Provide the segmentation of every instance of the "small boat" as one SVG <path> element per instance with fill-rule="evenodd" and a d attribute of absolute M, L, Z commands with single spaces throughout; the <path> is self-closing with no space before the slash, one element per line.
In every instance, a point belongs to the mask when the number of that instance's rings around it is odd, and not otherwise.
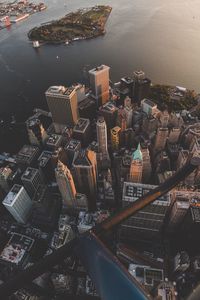
<path fill-rule="evenodd" d="M 40 46 L 39 41 L 33 41 L 33 47 L 35 48 L 39 48 Z"/>

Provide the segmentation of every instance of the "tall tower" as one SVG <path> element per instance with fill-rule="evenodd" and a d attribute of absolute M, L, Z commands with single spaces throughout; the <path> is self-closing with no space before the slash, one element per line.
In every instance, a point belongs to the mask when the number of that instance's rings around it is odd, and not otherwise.
<path fill-rule="evenodd" d="M 23 186 L 15 184 L 5 198 L 2 203 L 6 208 L 12 215 L 17 222 L 24 224 L 27 220 L 31 211 L 32 206 L 32 202 L 26 191 Z"/>
<path fill-rule="evenodd" d="M 115 126 L 115 127 L 111 129 L 111 139 L 112 149 L 114 150 L 118 150 L 119 148 L 120 140 L 120 136 L 121 128 L 119 126 Z"/>
<path fill-rule="evenodd" d="M 104 104 L 105 103 L 109 100 L 109 73 L 110 67 L 109 67 L 105 65 L 102 65 L 89 71 L 90 83 L 90 84 L 92 91 L 92 95 L 96 100 L 99 106 Z"/>
<path fill-rule="evenodd" d="M 98 151 L 104 155 L 107 155 L 108 151 L 107 142 L 107 128 L 106 123 L 103 117 L 100 117 L 97 121 L 96 127 L 97 131 L 98 150 Z"/>
<path fill-rule="evenodd" d="M 136 183 L 141 183 L 142 181 L 143 162 L 142 153 L 140 148 L 140 144 L 139 144 L 137 149 L 133 154 L 130 169 L 130 181 Z"/>
<path fill-rule="evenodd" d="M 73 87 L 67 88 L 63 86 L 51 86 L 45 93 L 49 109 L 52 115 L 52 117 L 56 133 L 61 133 L 63 129 L 64 129 L 66 125 L 74 126 L 75 124 L 78 120 L 78 106 L 76 89 Z"/>
<path fill-rule="evenodd" d="M 75 207 L 76 201 L 75 203 L 76 190 L 73 178 L 70 171 L 67 167 L 68 166 L 64 165 L 59 159 L 57 166 L 57 167 L 55 170 L 56 179 L 60 192 L 62 196 L 63 202 L 67 207 Z"/>
<path fill-rule="evenodd" d="M 142 178 L 142 182 L 147 183 L 148 183 L 148 182 L 150 178 L 152 169 L 150 156 L 148 148 L 143 148 L 141 149 L 142 153 L 143 167 Z"/>
<path fill-rule="evenodd" d="M 135 101 L 140 103 L 144 98 L 148 98 L 150 91 L 151 80 L 145 77 L 145 73 L 143 71 L 139 70 L 140 71 L 135 71 L 133 75 L 134 79 L 134 90 L 133 97 Z"/>
<path fill-rule="evenodd" d="M 38 145 L 39 146 L 43 144 L 47 140 L 48 136 L 39 119 L 35 117 L 31 117 L 33 118 L 29 118 L 26 122 L 26 124 L 29 140 L 30 144 L 34 145 Z"/>
<path fill-rule="evenodd" d="M 90 150 L 81 150 L 78 152 L 76 152 L 74 158 L 72 166 L 73 166 L 74 174 L 76 180 L 78 192 L 80 192 L 87 195 L 88 199 L 88 209 L 91 210 L 95 210 L 96 206 L 96 202 L 97 180 L 97 170 L 96 153 Z"/>
<path fill-rule="evenodd" d="M 168 129 L 166 128 L 158 128 L 155 140 L 154 149 L 156 151 L 163 150 L 165 148 L 166 142 L 168 135 Z"/>

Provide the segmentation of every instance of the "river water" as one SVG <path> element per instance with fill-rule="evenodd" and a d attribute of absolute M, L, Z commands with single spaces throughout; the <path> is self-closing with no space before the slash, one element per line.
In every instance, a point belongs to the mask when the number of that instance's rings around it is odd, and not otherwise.
<path fill-rule="evenodd" d="M 14 26 L 9 30 L 0 30 L 0 115 L 11 114 L 17 114 L 23 116 L 31 111 L 33 107 L 39 107 L 46 108 L 46 103 L 44 95 L 45 90 L 51 85 L 60 84 L 69 85 L 77 81 L 86 82 L 86 70 L 103 63 L 111 66 L 111 79 L 116 82 L 123 76 L 132 74 L 134 69 L 143 69 L 154 83 L 165 83 L 183 86 L 200 91 L 200 0 L 194 0 L 87 0 L 44 0 L 48 7 L 45 11 L 36 14 Z M 33 48 L 27 37 L 27 33 L 30 29 L 43 23 L 60 17 L 71 11 L 85 7 L 89 7 L 97 4 L 107 4 L 114 7 L 106 25 L 107 35 L 92 40 L 76 42 L 71 45 L 46 45 L 37 50 Z"/>

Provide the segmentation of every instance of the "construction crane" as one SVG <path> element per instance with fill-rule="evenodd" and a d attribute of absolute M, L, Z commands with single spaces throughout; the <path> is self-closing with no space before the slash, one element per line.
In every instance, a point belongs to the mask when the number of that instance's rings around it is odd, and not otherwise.
<path fill-rule="evenodd" d="M 2 299 L 5 299 L 21 288 L 25 287 L 29 284 L 36 278 L 47 271 L 52 267 L 60 263 L 66 258 L 75 253 L 80 259 L 92 280 L 102 300 L 119 300 L 130 299 L 145 300 L 152 299 L 151 297 L 128 272 L 125 268 L 106 246 L 102 240 L 107 235 L 117 226 L 138 211 L 151 203 L 172 189 L 183 180 L 191 173 L 200 166 L 200 158 L 198 153 L 193 155 L 189 160 L 176 174 L 171 177 L 164 183 L 149 192 L 129 206 L 124 208 L 113 216 L 110 217 L 87 232 L 79 235 L 77 237 L 54 252 L 33 265 L 19 273 L 8 281 L 4 283 L 0 286 L 0 294 Z"/>

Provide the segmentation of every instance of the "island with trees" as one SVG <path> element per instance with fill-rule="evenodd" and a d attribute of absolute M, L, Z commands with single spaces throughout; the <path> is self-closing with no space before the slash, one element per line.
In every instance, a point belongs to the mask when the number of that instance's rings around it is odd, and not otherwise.
<path fill-rule="evenodd" d="M 99 36 L 105 34 L 105 25 L 108 18 L 111 12 L 112 8 L 109 6 L 98 5 L 91 8 L 80 9 L 75 12 L 71 12 L 61 19 L 44 24 L 42 26 L 33 28 L 28 34 L 29 39 L 33 41 L 36 40 L 43 43 L 69 43 L 73 41 L 98 37 Z"/>

